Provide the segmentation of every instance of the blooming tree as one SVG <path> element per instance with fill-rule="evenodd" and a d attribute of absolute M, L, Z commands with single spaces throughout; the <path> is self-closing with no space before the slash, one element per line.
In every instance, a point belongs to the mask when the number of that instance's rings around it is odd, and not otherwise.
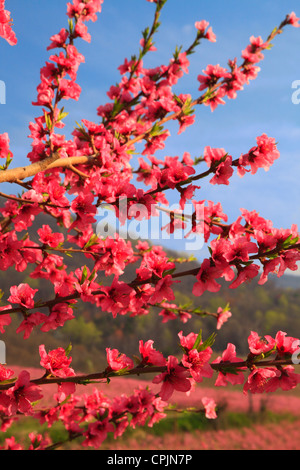
<path fill-rule="evenodd" d="M 270 273 L 282 276 L 287 269 L 296 270 L 300 255 L 299 233 L 295 224 L 289 229 L 279 229 L 253 211 L 242 210 L 238 219 L 229 223 L 220 203 L 196 199 L 198 181 L 207 177 L 212 185 L 228 185 L 235 171 L 242 178 L 247 171 L 253 175 L 261 169 L 267 170 L 279 156 L 275 138 L 264 134 L 257 136 L 252 148 L 235 158 L 222 148 L 204 147 L 203 156 L 195 160 L 186 151 L 183 156 L 157 158 L 157 150 L 163 150 L 170 135 L 168 123 L 177 121 L 179 135 L 195 122 L 195 107 L 207 106 L 213 111 L 229 99 L 235 99 L 240 91 L 258 76 L 260 62 L 276 37 L 289 25 L 300 27 L 295 12 L 288 14 L 266 39 L 252 36 L 249 45 L 242 51 L 241 60 L 229 60 L 227 68 L 211 64 L 199 74 L 199 97 L 174 93 L 173 87 L 189 69 L 189 57 L 203 40 L 217 41 L 212 28 L 206 20 L 195 21 L 195 40 L 185 51 L 177 48 L 168 64 L 150 68 L 144 67 L 144 56 L 155 49 L 154 37 L 159 27 L 160 14 L 167 0 L 153 0 L 154 17 L 152 25 L 143 31 L 138 55 L 125 60 L 119 67 L 120 82 L 108 89 L 108 102 L 97 107 L 98 123 L 82 119 L 68 140 L 61 132 L 65 124 L 64 100 L 78 100 L 82 90 L 76 81 L 78 69 L 84 58 L 77 47 L 80 40 L 91 41 L 86 23 L 96 21 L 104 0 L 74 0 L 67 4 L 68 25 L 50 38 L 49 59 L 41 69 L 35 105 L 39 115 L 29 125 L 31 144 L 27 166 L 15 167 L 7 132 L 0 134 L 1 181 L 23 187 L 22 195 L 0 193 L 7 200 L 0 210 L 0 270 L 12 268 L 21 273 L 30 267 L 31 279 L 47 279 L 53 286 L 52 298 L 38 300 L 38 290 L 25 283 L 11 285 L 9 297 L 1 299 L 0 329 L 3 334 L 15 314 L 21 319 L 16 333 L 23 332 L 25 342 L 35 328 L 47 333 L 74 319 L 74 306 L 79 302 L 85 302 L 113 315 L 143 316 L 153 307 L 158 307 L 164 321 L 179 317 L 185 324 L 197 310 L 188 309 L 176 304 L 174 290 L 183 276 L 189 276 L 193 285 L 193 294 L 200 297 L 205 291 L 218 292 L 224 279 L 232 290 L 255 277 L 260 285 L 266 282 Z M 212 360 L 215 334 L 203 339 L 201 332 L 191 332 L 186 336 L 180 331 L 178 351 L 167 357 L 156 349 L 153 340 L 136 342 L 140 357 L 131 358 L 116 349 L 106 348 L 107 368 L 87 375 L 78 374 L 71 366 L 70 346 L 47 351 L 42 343 L 38 352 L 44 374 L 34 380 L 26 369 L 17 376 L 7 365 L 0 365 L 0 419 L 3 432 L 25 415 L 51 426 L 59 420 L 68 432 L 68 440 L 79 439 L 83 446 L 99 448 L 109 434 L 120 437 L 128 427 L 151 426 L 165 417 L 173 392 L 192 393 L 193 386 L 215 375 L 215 386 L 242 385 L 245 393 L 259 393 L 293 389 L 300 381 L 300 375 L 296 373 L 293 359 L 299 350 L 299 340 L 279 331 L 275 337 L 248 332 L 249 355 L 244 359 L 237 357 L 235 345 L 230 343 L 218 359 Z M 169 189 L 178 194 L 180 211 L 165 210 L 169 215 L 168 231 L 182 230 L 190 222 L 190 234 L 202 236 L 209 253 L 198 268 L 183 270 L 159 247 L 140 241 L 134 245 L 119 236 L 105 236 L 95 233 L 96 213 L 101 204 L 110 204 L 121 222 L 134 218 L 148 220 L 168 205 Z M 97 388 L 90 394 L 76 395 L 77 385 L 114 380 L 116 376 L 148 374 L 159 391 L 141 387 L 131 395 L 108 398 Z M 0 0 L 0 36 L 14 46 L 17 42 L 10 16 Z M 38 214 L 44 213 L 60 226 L 56 233 L 47 224 L 38 229 L 39 242 L 34 242 L 26 232 Z M 32 431 L 28 449 L 50 449 L 62 444 Z M 71 272 L 64 255 L 83 253 L 92 265 L 92 269 L 84 265 Z M 215 317 L 217 331 L 231 317 L 230 308 L 219 308 L 217 313 L 201 312 Z M 204 397 L 202 410 L 209 419 L 216 418 L 217 405 L 208 397 Z M 47 407 L 39 405 L 45 385 L 53 387 L 54 404 Z M 25 449 L 24 444 L 13 437 L 6 440 L 3 449 Z M 123 275 L 127 265 L 135 265 L 135 278 L 128 283 Z M 184 212 L 187 201 L 191 202 L 193 213 L 188 216 Z M 137 144 L 143 147 L 137 159 Z M 108 285 L 103 281 L 111 276 L 113 280 Z"/>

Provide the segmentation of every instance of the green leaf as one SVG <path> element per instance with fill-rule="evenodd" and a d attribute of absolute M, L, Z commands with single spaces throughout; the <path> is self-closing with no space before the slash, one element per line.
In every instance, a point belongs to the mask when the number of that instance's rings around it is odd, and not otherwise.
<path fill-rule="evenodd" d="M 64 108 L 63 107 L 60 111 L 60 112 L 57 118 L 57 121 L 59 121 L 63 119 L 67 116 L 68 116 L 69 113 L 68 112 L 64 112 Z"/>
<path fill-rule="evenodd" d="M 86 249 L 98 243 L 99 239 L 97 235 L 95 234 L 94 233 L 86 244 L 85 243 L 84 249 Z"/>
<path fill-rule="evenodd" d="M 299 237 L 295 237 L 294 239 L 292 233 L 283 243 L 283 248 L 288 248 L 288 247 L 293 245 L 297 243 L 299 239 Z"/>
<path fill-rule="evenodd" d="M 94 280 L 96 276 L 96 272 L 94 269 L 88 279 L 90 282 Z"/>
<path fill-rule="evenodd" d="M 201 345 L 197 348 L 198 352 L 203 351 L 209 347 L 210 347 L 214 344 L 216 336 L 217 336 L 216 333 L 212 333 Z"/>
<path fill-rule="evenodd" d="M 72 344 L 70 342 L 68 346 L 65 350 L 65 351 L 66 356 L 69 356 L 71 352 L 72 348 Z"/>
<path fill-rule="evenodd" d="M 192 349 L 197 349 L 197 351 L 199 347 L 202 340 L 202 331 L 201 329 L 197 337 Z"/>
<path fill-rule="evenodd" d="M 88 274 L 86 264 L 83 268 L 82 273 L 80 284 L 83 284 L 87 278 Z"/>
<path fill-rule="evenodd" d="M 235 375 L 239 375 L 237 374 L 243 370 L 237 368 L 233 366 L 224 366 L 224 367 L 222 366 L 221 370 L 222 374 L 226 375 L 226 373 L 232 374 Z"/>
<path fill-rule="evenodd" d="M 161 135 L 163 132 L 164 131 L 163 126 L 161 126 L 156 122 L 149 132 L 149 136 L 154 137 Z"/>
<path fill-rule="evenodd" d="M 141 362 L 141 358 L 139 356 L 135 355 L 132 356 L 134 361 L 138 366 Z"/>
<path fill-rule="evenodd" d="M 168 275 L 172 275 L 176 270 L 176 268 L 174 268 L 163 272 L 163 277 L 166 277 Z"/>
<path fill-rule="evenodd" d="M 9 379 L 8 379 L 0 382 L 1 386 L 2 385 L 8 384 L 16 382 L 17 378 L 17 377 Z"/>

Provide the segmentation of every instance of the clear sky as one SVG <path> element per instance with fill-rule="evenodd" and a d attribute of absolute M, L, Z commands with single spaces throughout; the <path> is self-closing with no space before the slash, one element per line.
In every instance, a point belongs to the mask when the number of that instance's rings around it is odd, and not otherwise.
<path fill-rule="evenodd" d="M 276 139 L 281 156 L 267 173 L 261 169 L 255 176 L 247 175 L 242 179 L 234 175 L 229 186 L 213 186 L 203 180 L 196 198 L 220 201 L 231 222 L 240 215 L 240 208 L 259 211 L 262 216 L 272 220 L 275 226 L 289 228 L 293 222 L 300 226 L 299 182 L 300 166 L 300 105 L 292 104 L 292 83 L 300 78 L 300 29 L 288 26 L 282 35 L 274 39 L 274 47 L 265 53 L 265 60 L 260 63 L 261 71 L 257 79 L 239 93 L 236 100 L 227 100 L 226 106 L 219 106 L 213 114 L 208 107 L 202 106 L 198 109 L 196 123 L 186 132 L 177 137 L 177 127 L 170 128 L 173 135 L 168 141 L 164 154 L 175 156 L 187 151 L 194 157 L 201 155 L 205 146 L 222 147 L 235 158 L 255 145 L 257 135 L 265 133 Z M 208 20 L 218 38 L 216 43 L 204 41 L 194 55 L 190 56 L 191 63 L 190 72 L 180 83 L 176 91 L 190 93 L 195 97 L 199 96 L 197 76 L 209 64 L 219 64 L 226 67 L 228 59 L 240 58 L 241 52 L 248 44 L 250 35 L 266 37 L 292 10 L 300 17 L 300 5 L 298 0 L 239 0 L 216 0 L 212 2 L 201 0 L 169 0 L 163 10 L 161 18 L 162 24 L 155 41 L 158 51 L 150 54 L 144 65 L 154 66 L 168 63 L 176 46 L 188 47 L 194 39 L 195 31 L 194 22 L 203 19 Z M 15 167 L 26 163 L 26 156 L 30 149 L 31 142 L 28 138 L 28 123 L 41 113 L 41 109 L 30 105 L 36 98 L 36 87 L 39 82 L 39 71 L 50 55 L 46 50 L 51 36 L 67 25 L 66 0 L 6 0 L 6 8 L 12 12 L 14 27 L 19 42 L 17 46 L 11 47 L 2 40 L 0 44 L 1 67 L 0 78 L 6 85 L 6 105 L 0 105 L 0 133 L 8 132 L 11 140 L 11 148 L 15 156 Z M 97 121 L 96 108 L 108 101 L 106 91 L 120 79 L 117 68 L 125 58 L 137 53 L 142 30 L 152 22 L 154 5 L 144 0 L 104 0 L 102 13 L 96 23 L 88 23 L 92 39 L 91 45 L 80 40 L 75 44 L 85 56 L 87 62 L 80 67 L 77 81 L 83 89 L 79 102 L 65 101 L 65 110 L 71 112 L 65 121 L 67 125 L 64 131 L 68 138 L 76 122 L 84 118 Z M 7 186 L 6 193 L 14 188 Z"/>

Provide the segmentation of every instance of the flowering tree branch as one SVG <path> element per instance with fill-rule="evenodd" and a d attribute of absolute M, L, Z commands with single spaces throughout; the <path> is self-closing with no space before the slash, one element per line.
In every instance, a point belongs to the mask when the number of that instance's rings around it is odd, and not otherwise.
<path fill-rule="evenodd" d="M 27 165 L 11 168 L 14 158 L 7 133 L 0 134 L 0 183 L 12 183 L 22 187 L 21 195 L 0 192 L 6 203 L 0 209 L 0 270 L 7 271 L 10 267 L 21 273 L 30 268 L 30 278 L 49 281 L 54 295 L 48 300 L 34 300 L 38 291 L 25 282 L 10 287 L 10 294 L 3 293 L 0 311 L 0 333 L 10 326 L 13 314 L 22 314 L 16 333 L 23 332 L 25 341 L 36 328 L 45 333 L 58 328 L 75 318 L 73 310 L 78 301 L 92 304 L 115 317 L 122 315 L 142 316 L 157 308 L 164 323 L 178 317 L 185 324 L 193 315 L 214 317 L 217 331 L 232 315 L 229 305 L 214 312 L 175 303 L 174 288 L 184 276 L 192 276 L 192 294 L 199 297 L 205 292 L 217 293 L 221 286 L 218 281 L 224 278 L 232 289 L 259 276 L 258 284 L 266 283 L 270 272 L 282 276 L 287 269 L 296 270 L 300 255 L 300 237 L 295 224 L 289 229 L 278 229 L 256 212 L 243 209 L 236 221 L 229 223 L 220 203 L 196 199 L 196 191 L 202 189 L 193 183 L 209 178 L 210 185 L 228 185 L 235 170 L 240 177 L 269 169 L 280 156 L 275 139 L 264 134 L 257 137 L 255 146 L 235 159 L 224 149 L 205 146 L 203 155 L 193 160 L 187 151 L 181 156 L 156 158 L 156 151 L 163 150 L 170 134 L 166 124 L 175 120 L 179 125 L 178 135 L 195 122 L 195 106 L 209 106 L 212 112 L 227 99 L 235 99 L 238 92 L 257 77 L 264 52 L 288 24 L 299 28 L 299 20 L 293 11 L 265 39 L 251 36 L 250 43 L 242 52 L 242 64 L 237 66 L 237 59 L 228 61 L 228 69 L 210 64 L 198 77 L 200 96 L 195 99 L 189 94 L 174 94 L 173 87 L 189 69 L 189 57 L 204 39 L 215 43 L 216 36 L 206 20 L 195 22 L 195 39 L 185 51 L 177 47 L 169 64 L 146 69 L 143 58 L 155 49 L 154 37 L 160 25 L 161 12 L 167 0 L 147 0 L 155 5 L 152 25 L 143 31 L 138 55 L 120 65 L 120 82 L 108 90 L 109 102 L 97 108 L 99 124 L 83 119 L 68 139 L 60 133 L 67 115 L 62 104 L 64 100 L 79 100 L 81 88 L 76 81 L 78 69 L 85 59 L 75 45 L 78 39 L 90 42 L 91 38 L 86 25 L 88 21 L 96 21 L 104 0 L 74 0 L 67 4 L 68 26 L 50 38 L 50 58 L 41 69 L 36 101 L 31 103 L 43 112 L 29 126 L 32 142 Z M 45 372 L 40 378 L 32 379 L 26 369 L 14 378 L 14 371 L 5 365 L 0 365 L 0 418 L 4 432 L 21 416 L 31 416 L 50 426 L 60 420 L 69 433 L 68 442 L 81 437 L 83 446 L 99 448 L 110 432 L 117 438 L 129 427 L 151 425 L 164 418 L 174 391 L 189 393 L 194 385 L 217 374 L 215 386 L 242 385 L 244 393 L 259 393 L 293 389 L 298 385 L 300 376 L 295 371 L 295 357 L 299 350 L 299 340 L 280 330 L 274 338 L 268 335 L 261 337 L 253 330 L 248 338 L 249 354 L 243 359 L 236 356 L 235 346 L 230 343 L 222 354 L 212 361 L 215 333 L 203 340 L 202 333 L 179 334 L 180 353 L 166 357 L 153 347 L 153 340 L 139 342 L 139 356 L 132 359 L 116 349 L 106 348 L 107 368 L 90 374 L 76 374 L 71 365 L 70 348 L 60 348 L 47 352 L 42 344 L 39 349 L 41 366 Z M 209 254 L 197 268 L 179 269 L 191 259 L 170 258 L 162 248 L 140 241 L 135 246 L 118 236 L 101 236 L 95 233 L 96 212 L 103 204 L 110 205 L 121 223 L 131 219 L 147 220 L 163 211 L 171 219 L 163 229 L 171 233 L 185 228 L 187 222 L 191 225 L 189 235 L 201 236 L 208 247 Z M 154 374 L 153 385 L 159 385 L 158 393 L 144 388 L 109 400 L 97 387 L 91 395 L 76 396 L 76 387 L 81 384 L 108 382 L 115 377 Z M 3 0 L 0 4 L 0 36 L 13 46 L 18 42 Z M 45 224 L 37 230 L 38 242 L 33 242 L 28 232 L 38 214 L 46 214 L 65 230 L 55 231 Z M 30 433 L 30 449 L 54 449 L 64 443 L 51 443 L 46 436 Z M 53 385 L 55 405 L 40 409 L 36 405 L 43 397 L 43 385 Z M 84 255 L 90 262 L 70 271 L 65 255 Z M 209 419 L 215 419 L 217 407 L 214 401 L 205 397 L 202 410 Z M 166 208 L 168 201 L 164 193 L 174 189 L 179 197 L 179 211 Z M 23 446 L 12 438 L 5 441 L 4 449 L 19 449 Z M 135 277 L 131 280 L 122 278 L 128 265 L 135 265 Z M 193 214 L 185 214 L 186 201 L 192 201 Z M 134 159 L 137 142 L 143 146 L 140 157 Z M 196 173 L 197 164 L 206 164 L 206 170 Z M 103 281 L 111 276 L 113 280 L 108 286 Z M 143 183 L 149 190 L 140 189 L 137 183 Z"/>

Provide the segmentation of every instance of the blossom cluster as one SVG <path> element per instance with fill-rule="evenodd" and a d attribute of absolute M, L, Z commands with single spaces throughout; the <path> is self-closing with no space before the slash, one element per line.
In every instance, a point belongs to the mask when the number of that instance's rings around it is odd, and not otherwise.
<path fill-rule="evenodd" d="M 156 5 L 153 25 L 142 33 L 139 55 L 126 58 L 119 68 L 120 81 L 107 91 L 109 102 L 97 107 L 100 123 L 82 119 L 69 138 L 61 134 L 67 114 L 61 104 L 65 100 L 79 100 L 81 89 L 77 82 L 78 69 L 85 59 L 74 44 L 77 40 L 92 41 L 86 23 L 97 20 L 104 0 L 74 0 L 67 4 L 68 29 L 64 28 L 50 38 L 49 59 L 42 68 L 34 107 L 42 107 L 42 114 L 29 123 L 31 150 L 28 154 L 29 167 L 9 169 L 13 157 L 9 136 L 5 132 L 0 135 L 0 156 L 5 162 L 0 173 L 0 180 L 21 185 L 23 190 L 20 196 L 1 194 L 7 201 L 0 209 L 0 270 L 6 271 L 11 268 L 22 274 L 29 267 L 29 281 L 10 286 L 10 294 L 4 292 L 0 309 L 0 333 L 11 324 L 13 314 L 20 314 L 21 321 L 16 330 L 27 340 L 35 328 L 45 333 L 57 329 L 74 318 L 74 308 L 79 301 L 90 303 L 115 317 L 119 315 L 141 316 L 150 313 L 150 308 L 157 308 L 163 323 L 178 317 L 186 324 L 193 314 L 213 315 L 217 331 L 232 315 L 229 306 L 218 308 L 217 312 L 204 312 L 176 304 L 174 289 L 182 276 L 192 276 L 194 296 L 220 291 L 220 279 L 230 282 L 231 289 L 259 276 L 258 283 L 264 285 L 270 272 L 282 276 L 287 269 L 296 270 L 300 255 L 299 233 L 296 224 L 289 229 L 278 229 L 256 212 L 243 209 L 236 221 L 230 224 L 221 204 L 196 198 L 199 180 L 208 177 L 211 184 L 228 185 L 235 170 L 241 178 L 247 173 L 255 174 L 260 169 L 268 170 L 279 157 L 275 139 L 263 133 L 250 150 L 235 158 L 222 148 L 205 147 L 202 157 L 193 159 L 187 151 L 181 156 L 157 157 L 156 152 L 164 149 L 171 132 L 165 126 L 170 121 L 177 121 L 179 134 L 195 122 L 195 105 L 209 105 L 213 112 L 226 98 L 235 99 L 237 92 L 257 76 L 264 51 L 270 48 L 272 40 L 288 25 L 300 26 L 294 11 L 265 40 L 251 36 L 249 45 L 242 52 L 242 65 L 238 65 L 237 60 L 229 61 L 229 69 L 209 65 L 198 78 L 202 95 L 194 100 L 190 94 L 176 94 L 173 89 L 181 77 L 189 72 L 189 57 L 203 39 L 215 43 L 216 36 L 206 20 L 195 21 L 195 40 L 185 51 L 177 48 L 168 64 L 147 69 L 144 57 L 155 50 L 153 37 L 158 28 L 160 12 L 166 0 L 147 0 Z M 68 349 L 58 348 L 47 353 L 44 345 L 39 346 L 40 364 L 46 373 L 39 379 L 31 379 L 29 371 L 23 370 L 16 379 L 11 368 L 0 367 L 0 414 L 3 432 L 21 415 L 33 416 L 50 425 L 60 420 L 68 431 L 70 440 L 84 436 L 83 445 L 99 447 L 109 432 L 118 438 L 128 426 L 151 425 L 165 416 L 169 400 L 175 391 L 191 393 L 194 386 L 217 372 L 216 387 L 229 383 L 243 385 L 244 391 L 253 393 L 292 389 L 300 382 L 290 358 L 297 350 L 297 340 L 280 331 L 274 338 L 252 332 L 248 339 L 250 352 L 246 360 L 237 358 L 234 344 L 230 344 L 220 357 L 211 363 L 213 336 L 204 341 L 199 334 L 179 335 L 182 354 L 165 356 L 154 348 L 152 340 L 139 343 L 140 363 L 113 348 L 106 348 L 107 369 L 92 377 L 97 380 L 109 380 L 116 375 L 154 373 L 153 384 L 161 389 L 156 393 L 144 388 L 127 397 L 123 395 L 110 401 L 97 389 L 81 403 L 76 394 L 76 383 L 88 383 L 93 378 L 78 376 L 72 368 Z M 192 201 L 191 234 L 202 235 L 210 252 L 198 268 L 177 272 L 178 262 L 170 258 L 162 248 L 141 241 L 134 245 L 117 235 L 102 237 L 95 234 L 94 227 L 98 206 L 112 204 L 121 223 L 133 218 L 141 220 L 157 215 L 162 204 L 168 206 L 166 192 L 171 189 L 178 195 L 181 215 L 170 211 L 170 223 L 164 228 L 172 233 L 185 226 L 185 202 Z M 14 45 L 16 40 L 11 28 L 10 13 L 6 11 L 2 0 L 0 4 L 0 35 Z M 43 396 L 43 384 L 56 384 L 55 407 L 38 411 L 36 404 Z M 45 214 L 57 223 L 56 231 L 45 222 L 38 230 L 35 242 L 27 232 L 39 214 Z M 30 287 L 30 279 L 48 281 L 54 294 L 51 298 L 39 300 L 39 288 Z M 68 255 L 83 254 L 89 262 L 72 271 L 68 265 Z M 51 446 L 47 437 L 30 434 L 31 448 L 40 449 Z M 203 410 L 208 418 L 216 418 L 216 404 L 207 397 L 203 398 Z M 123 276 L 129 264 L 135 266 L 135 278 L 130 281 Z M 13 438 L 6 441 L 5 448 L 20 448 Z M 139 158 L 134 159 L 138 143 L 142 145 Z M 197 173 L 196 168 L 204 162 L 206 171 Z"/>
<path fill-rule="evenodd" d="M 9 44 L 13 46 L 17 44 L 17 39 L 15 34 L 13 30 L 12 29 L 12 20 L 10 11 L 6 10 L 5 7 L 5 0 L 1 0 L 0 3 L 0 37 L 4 38 Z"/>
<path fill-rule="evenodd" d="M 72 439 L 81 435 L 84 439 L 82 445 L 98 448 L 110 433 L 115 439 L 121 436 L 127 428 L 147 425 L 151 427 L 167 415 L 169 401 L 175 391 L 189 394 L 197 384 L 217 373 L 215 387 L 242 384 L 244 393 L 254 393 L 273 392 L 280 388 L 285 391 L 295 388 L 300 381 L 300 376 L 292 365 L 283 365 L 282 360 L 290 360 L 294 353 L 299 350 L 299 340 L 279 331 L 274 338 L 268 335 L 261 337 L 254 330 L 248 338 L 249 352 L 246 360 L 236 357 L 236 347 L 230 343 L 222 354 L 211 362 L 213 339 L 202 340 L 201 334 L 190 333 L 185 337 L 181 331 L 178 335 L 182 352 L 181 358 L 171 355 L 167 357 L 153 347 L 154 341 L 139 342 L 139 359 L 135 366 L 133 360 L 116 349 L 107 348 L 107 367 L 102 374 L 87 376 L 77 376 L 71 366 L 70 351 L 58 348 L 47 353 L 43 344 L 40 348 L 40 364 L 45 371 L 44 376 L 39 379 L 31 380 L 29 372 L 21 371 L 17 379 L 12 379 L 14 372 L 4 366 L 0 367 L 0 413 L 2 432 L 10 428 L 17 414 L 34 417 L 51 428 L 58 421 L 62 422 Z M 161 384 L 159 392 L 141 387 L 130 396 L 123 394 L 112 399 L 107 398 L 96 386 L 92 394 L 76 395 L 76 384 L 87 384 L 93 379 L 111 379 L 115 376 L 126 375 L 134 372 L 142 374 L 162 371 L 152 379 L 152 384 Z M 43 384 L 58 383 L 58 391 L 54 396 L 56 404 L 47 408 L 38 409 L 37 403 L 43 398 Z M 202 411 L 208 419 L 217 419 L 217 405 L 213 399 L 205 396 L 202 400 Z M 51 444 L 46 436 L 30 434 L 30 438 L 36 449 L 48 448 Z M 6 448 L 23 448 L 15 440 L 7 439 L 5 444 Z"/>

